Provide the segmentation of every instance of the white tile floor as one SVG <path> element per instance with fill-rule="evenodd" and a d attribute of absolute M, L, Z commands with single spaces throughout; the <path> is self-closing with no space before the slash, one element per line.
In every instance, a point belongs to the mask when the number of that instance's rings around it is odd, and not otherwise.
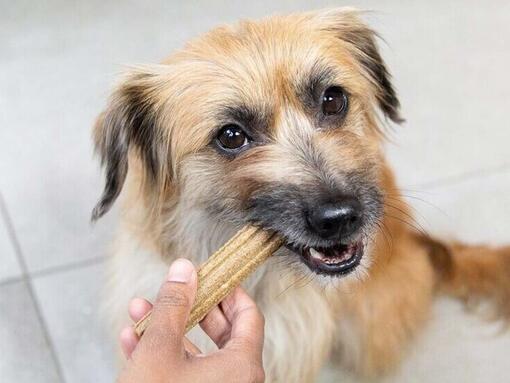
<path fill-rule="evenodd" d="M 111 382 L 114 376 L 111 343 L 95 312 L 97 306 L 105 250 L 115 217 L 110 216 L 92 228 L 88 216 L 101 187 L 97 163 L 92 159 L 90 128 L 96 114 L 101 110 L 116 73 L 121 70 L 121 64 L 157 61 L 190 37 L 218 23 L 266 14 L 311 8 L 309 1 L 269 1 L 231 3 L 224 1 L 154 2 L 52 1 L 0 0 L 0 207 L 0 382 Z M 405 2 L 403 1 L 315 1 L 313 7 L 355 5 L 380 11 L 367 17 L 388 42 L 383 48 L 400 93 L 407 124 L 393 133 L 395 144 L 388 145 L 388 152 L 404 188 L 428 231 L 471 241 L 510 242 L 510 166 L 508 151 L 510 136 L 507 113 L 510 96 L 510 82 L 507 69 L 510 65 L 510 2 L 503 0 L 483 4 L 478 1 Z M 465 314 L 457 303 L 443 299 L 437 303 L 431 325 L 413 349 L 399 373 L 387 382 L 472 382 L 507 381 L 510 370 L 505 357 L 510 346 L 510 333 L 495 335 L 495 324 L 485 324 L 478 318 Z M 327 371 L 324 382 L 355 381 L 338 372 Z"/>

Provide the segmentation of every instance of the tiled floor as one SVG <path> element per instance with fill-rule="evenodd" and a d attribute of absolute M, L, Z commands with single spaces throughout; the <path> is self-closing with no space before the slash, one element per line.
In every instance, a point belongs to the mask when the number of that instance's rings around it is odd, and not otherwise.
<path fill-rule="evenodd" d="M 100 190 L 101 181 L 90 143 L 90 126 L 104 104 L 110 87 L 122 64 L 157 61 L 190 37 L 218 23 L 279 12 L 311 8 L 308 1 L 268 1 L 228 3 L 224 1 L 154 2 L 87 1 L 81 2 L 58 1 L 0 0 L 0 231 L 0 382 L 112 382 L 114 374 L 111 342 L 96 314 L 105 250 L 113 229 L 114 213 L 93 227 L 89 222 L 90 211 Z M 406 124 L 396 129 L 387 150 L 410 202 L 414 206 L 423 226 L 430 232 L 471 241 L 510 242 L 510 160 L 507 155 L 510 132 L 507 115 L 510 98 L 510 82 L 507 69 L 510 65 L 510 3 L 504 0 L 487 2 L 471 1 L 412 2 L 368 1 L 315 1 L 313 8 L 350 4 L 381 11 L 367 16 L 388 42 L 383 49 L 401 95 Z M 479 318 L 465 314 L 457 303 L 444 299 L 437 303 L 431 325 L 413 349 L 398 375 L 387 382 L 459 382 L 476 383 L 508 380 L 507 351 L 510 347 L 510 333 L 497 334 L 496 325 L 483 323 Z M 355 381 L 337 372 L 327 371 L 323 381 Z"/>

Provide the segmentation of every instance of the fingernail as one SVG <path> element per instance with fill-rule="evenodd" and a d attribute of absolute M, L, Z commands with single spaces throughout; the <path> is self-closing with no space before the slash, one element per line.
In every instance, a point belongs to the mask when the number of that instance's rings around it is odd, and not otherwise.
<path fill-rule="evenodd" d="M 189 283 L 195 270 L 193 264 L 188 260 L 183 258 L 179 258 L 171 264 L 168 274 L 168 281 L 173 282 L 185 283 Z"/>

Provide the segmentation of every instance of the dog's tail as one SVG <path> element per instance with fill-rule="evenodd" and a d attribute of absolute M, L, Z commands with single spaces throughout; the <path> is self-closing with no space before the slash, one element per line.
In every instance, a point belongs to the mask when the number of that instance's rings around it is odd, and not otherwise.
<path fill-rule="evenodd" d="M 418 239 L 427 249 L 432 263 L 437 273 L 439 291 L 460 299 L 469 307 L 475 306 L 482 302 L 488 302 L 495 318 L 502 318 L 510 323 L 510 246 L 495 248 L 484 246 L 473 246 L 457 243 L 447 243 L 428 237 L 419 235 Z"/>

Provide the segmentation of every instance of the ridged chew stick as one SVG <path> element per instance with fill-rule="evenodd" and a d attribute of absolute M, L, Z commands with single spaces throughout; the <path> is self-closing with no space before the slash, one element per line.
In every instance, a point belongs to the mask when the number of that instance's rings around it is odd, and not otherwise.
<path fill-rule="evenodd" d="M 193 305 L 186 329 L 188 331 L 201 321 L 211 309 L 217 305 L 259 266 L 281 246 L 282 242 L 281 238 L 275 234 L 253 226 L 247 226 L 242 229 L 207 260 L 198 271 L 198 289 L 195 301 Z M 141 336 L 147 327 L 150 320 L 151 312 L 149 312 L 133 326 L 137 335 Z"/>

